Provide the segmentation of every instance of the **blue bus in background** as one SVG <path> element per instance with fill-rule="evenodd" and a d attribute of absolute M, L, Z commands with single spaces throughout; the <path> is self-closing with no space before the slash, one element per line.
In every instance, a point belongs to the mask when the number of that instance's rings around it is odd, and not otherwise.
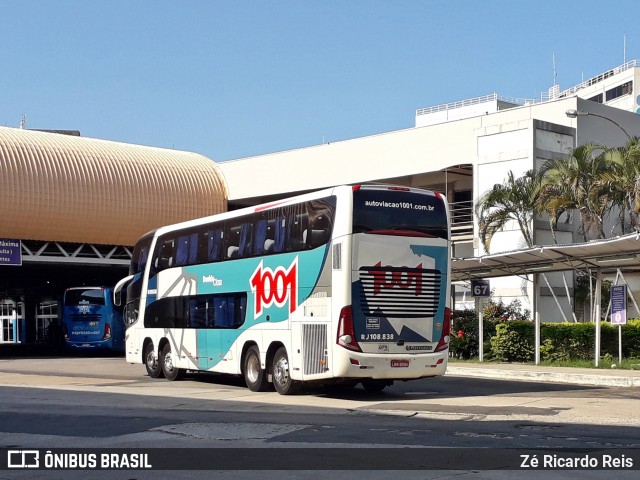
<path fill-rule="evenodd" d="M 79 351 L 100 350 L 105 351 L 124 352 L 125 346 L 124 338 L 125 328 L 121 307 L 113 305 L 113 289 L 109 287 L 75 287 L 65 290 L 63 302 L 63 330 L 65 345 L 69 350 Z"/>

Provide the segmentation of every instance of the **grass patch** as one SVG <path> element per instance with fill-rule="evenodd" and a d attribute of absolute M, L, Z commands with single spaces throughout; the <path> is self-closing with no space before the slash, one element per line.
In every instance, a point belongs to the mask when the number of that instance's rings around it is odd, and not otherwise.
<path fill-rule="evenodd" d="M 596 367 L 593 360 L 568 360 L 546 361 L 541 361 L 541 366 L 562 367 L 603 369 L 640 370 L 640 358 L 635 358 L 623 359 L 621 363 L 617 360 L 605 357 L 600 359 L 598 367 Z M 454 359 L 450 358 L 449 361 L 452 365 L 477 364 L 481 363 L 477 356 L 468 360 Z M 505 363 L 500 361 L 485 359 L 483 363 L 487 365 Z M 534 362 L 526 362 L 522 365 L 534 365 Z"/>

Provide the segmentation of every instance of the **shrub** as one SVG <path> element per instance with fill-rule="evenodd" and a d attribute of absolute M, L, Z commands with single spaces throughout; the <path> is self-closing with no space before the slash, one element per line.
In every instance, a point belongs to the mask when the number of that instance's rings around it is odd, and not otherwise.
<path fill-rule="evenodd" d="M 511 362 L 516 361 L 523 362 L 532 361 L 535 355 L 534 323 L 527 321 L 507 321 L 501 316 L 484 318 L 484 358 Z M 594 356 L 595 336 L 595 325 L 591 323 L 542 323 L 541 328 L 541 360 L 546 361 L 569 361 L 592 360 Z M 478 320 L 474 310 L 454 311 L 451 335 L 450 353 L 454 358 L 468 359 L 478 356 L 479 347 Z M 635 319 L 622 326 L 623 358 L 640 358 L 640 319 Z M 618 327 L 604 321 L 601 325 L 601 355 L 607 358 L 618 358 Z M 489 311 L 502 313 L 499 302 L 494 302 Z"/>
<path fill-rule="evenodd" d="M 629 320 L 626 325 L 622 326 L 623 350 L 623 356 L 630 357 L 640 358 L 640 319 Z"/>
<path fill-rule="evenodd" d="M 453 311 L 453 316 L 452 327 L 450 337 L 450 353 L 452 357 L 463 359 L 468 359 L 478 355 L 478 319 L 475 311 L 470 310 Z"/>
<path fill-rule="evenodd" d="M 546 323 L 541 325 L 541 359 L 553 361 L 556 360 L 587 360 L 593 357 L 594 353 L 595 331 L 593 324 L 587 323 Z"/>
<path fill-rule="evenodd" d="M 496 325 L 496 335 L 490 341 L 493 355 L 497 360 L 511 362 L 513 361 L 524 362 L 533 360 L 535 352 L 534 329 L 533 323 L 524 321 L 511 321 L 509 322 L 503 322 Z"/>

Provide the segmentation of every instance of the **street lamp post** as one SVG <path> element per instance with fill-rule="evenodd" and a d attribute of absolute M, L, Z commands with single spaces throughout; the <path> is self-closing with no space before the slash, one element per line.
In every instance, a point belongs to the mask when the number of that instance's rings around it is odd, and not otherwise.
<path fill-rule="evenodd" d="M 575 109 L 568 109 L 565 113 L 567 117 L 572 118 L 576 118 L 579 116 L 592 116 L 596 117 L 601 118 L 610 122 L 619 128 L 626 136 L 629 141 L 632 137 L 629 134 L 621 125 L 612 119 L 602 115 L 597 114 L 590 112 L 579 111 Z"/>

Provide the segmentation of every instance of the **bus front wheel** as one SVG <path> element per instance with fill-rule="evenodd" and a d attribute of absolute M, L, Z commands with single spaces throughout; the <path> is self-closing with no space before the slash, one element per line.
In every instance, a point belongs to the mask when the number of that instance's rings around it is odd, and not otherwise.
<path fill-rule="evenodd" d="M 298 390 L 299 384 L 291 378 L 290 371 L 290 366 L 287 353 L 285 347 L 280 347 L 276 352 L 272 364 L 272 376 L 273 384 L 277 392 L 282 395 L 289 395 L 294 394 Z"/>
<path fill-rule="evenodd" d="M 158 378 L 163 376 L 163 372 L 159 362 L 158 355 L 156 354 L 154 345 L 151 342 L 146 345 L 144 352 L 145 367 L 148 375 L 152 378 Z"/>
<path fill-rule="evenodd" d="M 180 379 L 185 375 L 185 370 L 175 367 L 175 356 L 172 351 L 169 343 L 167 343 L 162 350 L 161 359 L 161 365 L 162 371 L 166 379 L 171 381 Z"/>
<path fill-rule="evenodd" d="M 258 348 L 256 346 L 252 346 L 247 351 L 244 359 L 243 370 L 245 382 L 249 389 L 254 392 L 264 391 L 270 388 L 266 378 L 265 372 L 261 367 L 260 357 Z"/>

